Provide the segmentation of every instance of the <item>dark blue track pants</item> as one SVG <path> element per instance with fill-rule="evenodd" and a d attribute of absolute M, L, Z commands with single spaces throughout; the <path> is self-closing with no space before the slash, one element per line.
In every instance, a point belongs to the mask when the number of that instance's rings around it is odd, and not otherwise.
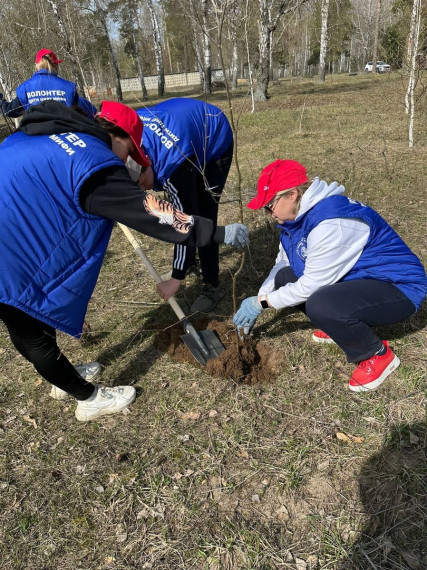
<path fill-rule="evenodd" d="M 305 303 L 296 307 L 304 312 L 316 328 L 320 329 L 331 337 L 342 349 L 345 353 L 349 362 L 357 363 L 369 358 L 381 349 L 382 341 L 374 333 L 371 327 L 388 325 L 402 321 L 406 319 L 415 312 L 415 305 L 393 284 L 377 280 L 364 279 L 339 282 L 329 286 L 322 287 L 312 294 Z M 280 270 L 275 277 L 275 289 L 287 284 L 297 282 L 297 278 L 289 266 Z"/>

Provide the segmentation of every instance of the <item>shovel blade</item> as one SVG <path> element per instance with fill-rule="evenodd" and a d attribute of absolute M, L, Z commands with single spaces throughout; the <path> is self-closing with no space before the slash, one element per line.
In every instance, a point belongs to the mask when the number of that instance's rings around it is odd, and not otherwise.
<path fill-rule="evenodd" d="M 181 338 L 197 361 L 204 366 L 206 365 L 207 361 L 220 355 L 225 349 L 225 348 L 214 332 L 210 330 L 205 330 L 201 331 L 198 331 L 197 334 L 201 340 L 207 351 L 203 351 L 200 347 L 200 343 L 197 343 L 193 336 L 189 334 L 182 335 Z"/>

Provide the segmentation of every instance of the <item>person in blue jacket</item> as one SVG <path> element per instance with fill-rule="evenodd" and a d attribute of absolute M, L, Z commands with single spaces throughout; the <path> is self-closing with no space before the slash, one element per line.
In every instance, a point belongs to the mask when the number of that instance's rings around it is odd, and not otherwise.
<path fill-rule="evenodd" d="M 371 327 L 393 324 L 406 319 L 419 308 L 427 293 L 427 276 L 419 259 L 380 215 L 368 206 L 343 195 L 345 188 L 336 182 L 330 184 L 316 177 L 312 182 L 308 181 L 305 167 L 294 160 L 277 160 L 264 169 L 259 178 L 256 197 L 246 205 L 251 209 L 262 209 L 276 221 L 281 232 L 279 250 L 275 265 L 255 296 L 245 298 L 233 319 L 241 334 L 248 334 L 263 310 L 296 307 L 303 310 L 317 329 L 313 334 L 314 342 L 335 343 L 345 352 L 348 361 L 357 364 L 348 387 L 357 392 L 376 389 L 401 363 L 386 341 L 380 340 Z"/>
<path fill-rule="evenodd" d="M 58 65 L 64 61 L 59 59 L 54 52 L 48 49 L 42 49 L 37 52 L 35 59 L 35 73 L 28 80 L 21 84 L 16 89 L 16 97 L 11 101 L 6 101 L 1 93 L 0 96 L 0 106 L 2 114 L 6 117 L 15 118 L 20 117 L 26 109 L 32 105 L 36 105 L 46 100 L 52 100 L 60 102 L 70 107 L 80 107 L 85 115 L 93 118 L 98 109 L 89 101 L 78 94 L 76 84 L 58 76 Z"/>
<path fill-rule="evenodd" d="M 188 98 L 174 98 L 160 103 L 153 107 L 143 108 L 136 110 L 144 124 L 143 141 L 144 150 L 151 159 L 152 165 L 143 171 L 139 180 L 140 188 L 165 191 L 174 206 L 191 214 L 196 214 L 217 222 L 219 200 L 225 184 L 232 160 L 233 152 L 233 137 L 231 128 L 226 116 L 218 107 L 199 100 Z M 224 295 L 219 285 L 219 255 L 218 244 L 211 244 L 197 249 L 204 286 L 200 294 L 191 305 L 191 311 L 210 312 Z M 165 301 L 176 293 L 190 266 L 194 264 L 196 250 L 188 245 L 177 244 L 175 248 L 171 278 L 158 285 L 158 292 Z"/>
<path fill-rule="evenodd" d="M 114 222 L 118 221 L 134 229 L 167 242 L 205 246 L 212 241 L 243 246 L 248 240 L 247 228 L 241 224 L 217 227 L 212 221 L 177 210 L 170 204 L 144 192 L 130 177 L 125 165 L 129 156 L 145 169 L 151 162 L 141 148 L 143 125 L 135 111 L 120 103 L 105 100 L 94 121 L 58 101 L 48 100 L 25 111 L 18 131 L 7 138 L 0 146 L 0 247 L 0 319 L 5 323 L 14 346 L 53 387 L 50 395 L 61 400 L 65 393 L 77 399 L 76 418 L 83 421 L 118 412 L 133 402 L 136 390 L 131 386 L 102 387 L 89 382 L 101 371 L 98 362 L 74 367 L 57 346 L 56 329 L 76 337 L 80 336 L 88 303 L 97 281 Z"/>

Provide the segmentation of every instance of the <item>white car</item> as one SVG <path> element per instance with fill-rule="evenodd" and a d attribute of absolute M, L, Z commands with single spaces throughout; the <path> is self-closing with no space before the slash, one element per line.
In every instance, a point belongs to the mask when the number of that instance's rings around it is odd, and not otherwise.
<path fill-rule="evenodd" d="M 390 65 L 383 61 L 380 60 L 376 62 L 376 69 L 378 73 L 386 72 L 390 72 L 391 68 L 390 69 Z M 366 63 L 364 70 L 367 72 L 372 72 L 373 64 L 372 60 L 371 62 Z"/>

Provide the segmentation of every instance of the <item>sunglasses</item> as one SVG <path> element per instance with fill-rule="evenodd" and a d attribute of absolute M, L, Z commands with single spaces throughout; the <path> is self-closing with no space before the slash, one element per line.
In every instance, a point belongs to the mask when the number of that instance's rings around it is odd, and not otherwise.
<path fill-rule="evenodd" d="M 283 196 L 281 195 L 279 196 L 277 196 L 266 205 L 264 207 L 264 211 L 270 215 L 271 215 L 274 213 L 273 209 L 276 204 L 280 199 Z"/>

